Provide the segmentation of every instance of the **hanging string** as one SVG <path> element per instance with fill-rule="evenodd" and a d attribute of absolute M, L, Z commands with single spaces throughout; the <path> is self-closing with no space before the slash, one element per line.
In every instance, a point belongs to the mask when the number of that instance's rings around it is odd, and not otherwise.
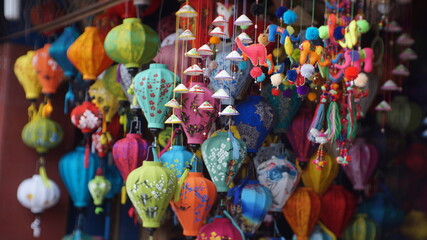
<path fill-rule="evenodd" d="M 264 18 L 264 22 L 263 29 L 266 29 L 267 21 L 267 2 L 268 1 L 264 0 L 264 16 L 263 16 Z"/>
<path fill-rule="evenodd" d="M 290 9 L 294 8 L 293 7 L 293 0 L 291 0 L 290 5 Z"/>
<path fill-rule="evenodd" d="M 258 22 L 258 17 L 257 13 L 255 19 L 255 23 L 254 27 L 255 31 L 254 39 L 256 40 L 254 40 L 256 43 L 257 36 Z M 256 4 L 259 4 L 259 0 L 256 0 Z"/>
<path fill-rule="evenodd" d="M 247 0 L 244 0 L 243 3 L 243 14 L 247 15 L 246 14 L 247 4 Z"/>
<path fill-rule="evenodd" d="M 315 0 L 313 0 L 312 3 L 312 16 L 311 25 L 313 26 L 314 25 L 314 21 L 315 9 Z"/>

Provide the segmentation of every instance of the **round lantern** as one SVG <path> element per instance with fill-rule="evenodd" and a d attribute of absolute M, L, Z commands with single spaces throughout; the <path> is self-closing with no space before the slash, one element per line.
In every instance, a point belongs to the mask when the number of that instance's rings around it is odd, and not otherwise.
<path fill-rule="evenodd" d="M 315 226 L 314 229 L 309 238 L 311 240 L 336 240 L 336 238 L 334 234 L 322 224 L 319 221 L 318 225 Z M 295 234 L 292 239 L 293 240 L 297 240 L 297 236 Z"/>
<path fill-rule="evenodd" d="M 298 240 L 305 240 L 309 239 L 310 234 L 318 220 L 320 215 L 321 205 L 321 201 L 319 195 L 312 190 L 313 189 L 302 187 L 304 188 L 297 188 L 288 200 L 283 210 L 286 219 L 290 225 L 293 231 L 296 235 Z"/>
<path fill-rule="evenodd" d="M 240 168 L 246 156 L 246 146 L 243 141 L 234 137 L 231 131 L 223 132 L 217 131 L 215 136 L 212 136 L 205 141 L 203 143 L 201 148 L 203 159 L 210 176 L 216 187 L 218 192 L 227 192 L 229 189 L 229 185 L 232 181 Z"/>
<path fill-rule="evenodd" d="M 150 62 L 156 55 L 160 44 L 159 38 L 156 32 L 148 26 L 144 24 L 142 24 L 140 18 L 127 18 L 123 20 L 123 24 L 114 27 L 107 35 L 104 44 L 107 55 L 116 62 L 124 64 L 128 68 L 138 69 L 142 64 Z"/>
<path fill-rule="evenodd" d="M 253 96 L 249 96 L 247 100 L 237 105 L 236 104 L 236 109 L 240 114 L 233 117 L 236 125 L 241 136 L 247 147 L 248 153 L 256 153 L 263 142 L 267 136 L 271 131 L 274 124 L 274 117 L 275 119 L 273 108 L 264 100 L 262 96 L 251 95 Z"/>
<path fill-rule="evenodd" d="M 192 153 L 186 150 L 184 146 L 173 145 L 170 150 L 165 152 L 159 159 L 163 162 L 163 166 L 171 170 L 175 174 L 178 179 L 183 175 L 185 169 L 190 163 L 192 160 L 192 167 L 191 172 L 203 172 L 203 164 L 201 160 L 196 156 Z M 192 159 L 194 155 L 194 159 Z"/>
<path fill-rule="evenodd" d="M 240 232 L 239 231 L 232 223 L 229 218 L 214 218 L 212 222 L 202 226 L 196 239 L 199 240 L 224 239 L 231 240 L 243 240 L 243 238 Z"/>
<path fill-rule="evenodd" d="M 219 103 L 216 99 L 212 98 L 213 92 L 208 88 L 206 83 L 196 82 L 190 82 L 188 87 L 189 89 L 198 84 L 205 94 L 188 93 L 182 94 L 182 107 L 175 112 L 180 116 L 181 124 L 186 135 L 188 144 L 202 144 L 204 140 L 208 137 L 208 133 L 210 130 L 218 115 L 219 109 Z M 208 101 L 212 107 L 211 109 L 200 109 L 199 106 Z"/>
<path fill-rule="evenodd" d="M 77 73 L 77 70 L 67 57 L 67 50 L 75 40 L 79 37 L 80 33 L 73 27 L 66 27 L 61 35 L 54 41 L 49 49 L 49 54 L 57 63 L 61 67 L 64 72 L 64 76 L 70 78 L 74 77 Z"/>
<path fill-rule="evenodd" d="M 63 71 L 53 58 L 50 57 L 49 52 L 50 44 L 45 44 L 43 48 L 37 50 L 33 58 L 32 63 L 37 73 L 38 78 L 42 87 L 42 93 L 47 95 L 56 93 L 56 91 L 63 77 Z"/>
<path fill-rule="evenodd" d="M 74 204 L 74 206 L 78 208 L 85 207 L 90 203 L 91 197 L 88 188 L 88 184 L 90 180 L 94 178 L 97 167 L 98 168 L 100 160 L 96 154 L 90 154 L 90 160 L 87 167 L 85 167 L 85 148 L 79 146 L 73 151 L 68 153 L 62 157 L 59 162 L 59 171 L 62 179 Z"/>
<path fill-rule="evenodd" d="M 308 160 L 309 152 L 311 144 L 307 137 L 310 127 L 312 120 L 312 113 L 307 109 L 301 109 L 295 117 L 292 122 L 290 127 L 286 133 L 286 135 L 295 153 L 300 164 L 306 164 Z"/>
<path fill-rule="evenodd" d="M 378 161 L 378 153 L 374 145 L 366 143 L 364 139 L 359 138 L 354 141 L 352 146 L 349 150 L 349 155 L 351 159 L 351 163 L 343 167 L 344 171 L 352 183 L 355 190 L 363 190 L 368 182 L 371 176 L 374 171 Z"/>
<path fill-rule="evenodd" d="M 340 238 L 343 232 L 350 221 L 354 213 L 357 204 L 355 196 L 351 192 L 347 191 L 344 187 L 337 185 L 332 185 L 328 190 L 321 198 L 321 206 L 320 219 L 325 226 L 332 231 L 337 238 Z"/>
<path fill-rule="evenodd" d="M 113 62 L 108 56 L 105 51 L 104 47 L 103 40 L 99 31 L 96 27 L 86 27 L 84 33 L 77 38 L 67 51 L 67 55 L 69 59 L 73 64 L 83 75 L 83 80 L 96 80 L 98 75 L 99 75 L 110 66 Z"/>
<path fill-rule="evenodd" d="M 316 193 L 323 195 L 331 184 L 335 178 L 338 174 L 339 170 L 339 165 L 329 154 L 325 154 L 324 159 L 326 163 L 324 167 L 321 170 L 317 169 L 315 164 L 309 163 L 306 169 L 302 171 L 302 180 L 305 186 L 312 188 Z M 310 162 L 316 159 L 317 155 L 313 154 L 314 155 L 310 158 Z"/>
<path fill-rule="evenodd" d="M 189 172 L 187 178 L 183 182 L 178 202 L 172 200 L 171 205 L 183 228 L 183 234 L 186 236 L 197 236 L 200 229 L 206 220 L 212 207 L 215 202 L 217 192 L 214 184 L 209 180 L 203 177 L 202 172 Z"/>
<path fill-rule="evenodd" d="M 112 199 L 115 195 L 119 193 L 123 184 L 123 179 L 120 173 L 120 172 L 115 165 L 107 165 L 105 171 L 105 177 L 107 178 L 111 185 L 111 189 L 110 190 L 105 197 L 107 199 Z"/>
<path fill-rule="evenodd" d="M 146 228 L 150 229 L 150 234 L 151 236 L 155 228 L 160 227 L 160 220 L 164 215 L 169 202 L 171 200 L 176 187 L 176 177 L 170 170 L 162 166 L 162 162 L 144 161 L 142 166 L 136 169 L 130 173 L 126 181 L 126 187 L 128 195 L 142 221 L 142 226 Z"/>
<path fill-rule="evenodd" d="M 410 133 L 415 131 L 420 125 L 422 121 L 423 115 L 421 108 L 415 103 L 411 101 L 405 96 L 396 96 L 391 103 L 391 111 L 386 112 L 386 124 L 390 126 L 390 127 L 403 133 Z M 383 118 L 382 119 L 381 113 L 378 113 L 377 118 L 378 121 L 381 122 Z"/>
<path fill-rule="evenodd" d="M 39 96 L 41 92 L 41 85 L 37 75 L 37 73 L 32 63 L 34 55 L 35 55 L 35 51 L 28 51 L 26 55 L 21 56 L 16 59 L 14 67 L 14 71 L 17 78 L 24 90 L 27 99 L 35 101 Z"/>
<path fill-rule="evenodd" d="M 89 87 L 89 95 L 93 98 L 92 102 L 102 111 L 103 117 L 103 121 L 104 119 L 107 123 L 111 122 L 112 119 L 117 112 L 119 107 L 119 104 L 117 98 L 106 89 L 105 84 L 103 81 L 97 81 Z"/>
<path fill-rule="evenodd" d="M 273 197 L 269 189 L 260 184 L 255 180 L 244 182 L 243 183 L 232 188 L 228 192 L 229 202 L 228 206 L 230 214 L 231 214 L 244 233 L 250 236 L 255 233 L 260 226 L 269 210 L 272 204 Z"/>
<path fill-rule="evenodd" d="M 300 174 L 294 164 L 289 161 L 285 158 L 273 156 L 268 160 L 262 163 L 258 166 L 256 170 L 258 175 L 258 179 L 262 185 L 266 187 L 271 191 L 273 200 L 272 203 L 271 210 L 275 212 L 281 212 L 287 200 L 291 196 L 295 189 L 298 184 L 300 178 Z"/>
<path fill-rule="evenodd" d="M 99 206 L 102 205 L 104 198 L 110 190 L 111 189 L 111 185 L 110 181 L 106 179 L 106 177 L 102 175 L 102 169 L 98 169 L 96 175 L 93 179 L 88 182 L 88 188 L 93 200 L 93 202 L 96 207 L 95 212 L 96 214 L 100 214 L 103 210 L 103 208 Z"/>
<path fill-rule="evenodd" d="M 127 101 L 127 98 L 124 91 L 122 89 L 119 81 L 118 80 L 118 65 L 113 65 L 108 68 L 105 72 L 100 80 L 104 83 L 105 89 L 113 95 L 119 101 Z"/>
<path fill-rule="evenodd" d="M 164 121 L 168 108 L 164 105 L 171 99 L 174 86 L 174 81 L 179 82 L 180 80 L 173 72 L 169 71 L 166 65 L 162 64 L 150 64 L 150 68 L 139 73 L 135 76 L 133 85 L 136 97 L 143 111 L 148 123 L 148 127 L 155 137 L 158 135 L 159 129 L 164 129 Z"/>
<path fill-rule="evenodd" d="M 370 219 L 368 218 L 366 214 L 356 214 L 356 215 L 352 221 L 347 227 L 344 232 L 343 239 L 346 240 L 372 240 L 376 239 L 376 226 L 374 222 Z"/>

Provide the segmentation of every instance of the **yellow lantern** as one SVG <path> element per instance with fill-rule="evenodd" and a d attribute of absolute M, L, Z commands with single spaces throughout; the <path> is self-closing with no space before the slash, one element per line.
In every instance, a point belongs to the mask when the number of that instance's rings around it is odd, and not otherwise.
<path fill-rule="evenodd" d="M 89 91 L 89 95 L 94 98 L 93 102 L 103 113 L 104 118 L 107 123 L 111 121 L 114 116 L 117 112 L 119 104 L 117 98 L 112 94 L 105 88 L 105 83 L 102 81 L 97 81 L 92 85 L 90 86 Z"/>
<path fill-rule="evenodd" d="M 316 157 L 316 154 L 313 154 L 306 169 L 302 171 L 300 168 L 298 169 L 303 172 L 301 176 L 303 182 L 305 186 L 312 188 L 317 194 L 323 195 L 337 175 L 339 170 L 339 165 L 330 154 L 325 154 L 324 159 L 326 161 L 326 165 L 320 170 L 316 168 L 316 165 L 311 163 Z M 299 167 L 299 163 L 297 166 Z"/>
<path fill-rule="evenodd" d="M 36 71 L 32 63 L 32 60 L 35 54 L 35 51 L 28 51 L 26 55 L 21 56 L 17 58 L 15 62 L 14 69 L 15 74 L 23 88 L 25 92 L 27 99 L 32 100 L 36 100 L 39 96 L 41 92 L 41 85 L 38 79 Z"/>

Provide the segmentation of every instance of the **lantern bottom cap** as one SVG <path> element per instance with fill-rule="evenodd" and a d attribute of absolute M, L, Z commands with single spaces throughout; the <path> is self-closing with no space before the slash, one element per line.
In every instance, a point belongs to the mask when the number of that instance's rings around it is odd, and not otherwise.
<path fill-rule="evenodd" d="M 160 227 L 160 223 L 152 222 L 150 222 L 144 221 L 142 225 L 144 228 L 158 228 Z"/>
<path fill-rule="evenodd" d="M 126 63 L 125 66 L 127 69 L 132 68 L 139 68 L 141 64 L 135 63 Z"/>
<path fill-rule="evenodd" d="M 198 230 L 188 231 L 184 230 L 183 233 L 184 236 L 188 236 L 195 237 L 197 236 L 199 232 Z"/>

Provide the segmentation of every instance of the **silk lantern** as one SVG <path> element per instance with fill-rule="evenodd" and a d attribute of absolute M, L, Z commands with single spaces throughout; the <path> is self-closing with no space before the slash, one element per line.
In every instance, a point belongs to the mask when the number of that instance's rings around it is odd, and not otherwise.
<path fill-rule="evenodd" d="M 119 81 L 118 80 L 118 72 L 117 74 L 118 69 L 118 65 L 112 65 L 107 69 L 103 75 L 100 80 L 104 83 L 105 89 L 113 95 L 119 102 L 122 101 L 127 101 L 127 98 L 124 91 L 122 89 Z"/>
<path fill-rule="evenodd" d="M 15 62 L 14 69 L 15 74 L 19 82 L 23 88 L 27 99 L 34 101 L 38 98 L 41 92 L 41 85 L 38 78 L 37 73 L 32 63 L 33 58 L 35 54 L 35 51 L 29 51 L 24 55 L 18 57 Z"/>
<path fill-rule="evenodd" d="M 160 227 L 160 220 L 164 215 L 169 202 L 171 200 L 176 187 L 176 177 L 170 170 L 162 166 L 162 162 L 152 161 L 144 161 L 142 166 L 132 171 L 129 175 L 126 181 L 126 187 L 128 195 L 132 202 L 138 214 L 142 220 L 142 226 L 150 230 L 150 236 L 151 236 L 155 228 Z"/>
<path fill-rule="evenodd" d="M 332 185 L 321 198 L 321 204 L 320 219 L 325 226 L 332 231 L 337 238 L 340 238 L 343 232 L 350 221 L 354 213 L 357 204 L 356 198 L 352 193 L 348 191 L 342 186 L 336 185 Z"/>
<path fill-rule="evenodd" d="M 307 109 L 301 109 L 295 117 L 292 122 L 290 127 L 286 133 L 286 135 L 295 153 L 300 164 L 303 163 L 303 164 L 307 163 L 311 144 L 307 137 L 308 132 L 310 129 L 312 118 L 312 113 Z"/>
<path fill-rule="evenodd" d="M 33 26 L 37 26 L 49 23 L 53 21 L 58 18 L 62 17 L 65 13 L 64 9 L 62 9 L 60 5 L 54 0 L 45 0 L 47 1 L 37 2 L 32 6 L 29 12 L 30 21 Z M 59 27 L 52 30 L 47 30 L 43 31 L 44 35 L 48 36 L 57 32 L 62 28 Z"/>
<path fill-rule="evenodd" d="M 93 98 L 92 102 L 102 111 L 103 119 L 107 123 L 111 122 L 113 117 L 117 113 L 119 106 L 119 104 L 117 98 L 107 90 L 104 82 L 102 81 L 96 81 L 95 83 L 90 86 L 88 91 L 90 96 Z"/>
<path fill-rule="evenodd" d="M 386 113 L 386 124 L 392 128 L 401 132 L 402 133 L 410 133 L 415 131 L 420 125 L 422 121 L 423 115 L 421 108 L 415 103 L 409 100 L 407 96 L 396 96 L 390 104 L 392 109 Z M 382 118 L 378 112 L 377 117 L 377 121 L 382 122 Z"/>
<path fill-rule="evenodd" d="M 120 172 L 115 165 L 111 164 L 113 165 L 107 165 L 105 171 L 105 177 L 107 178 L 111 185 L 111 189 L 110 190 L 105 197 L 107 199 L 112 199 L 115 195 L 119 193 L 123 184 L 123 179 L 120 173 Z"/>
<path fill-rule="evenodd" d="M 49 52 L 50 44 L 45 44 L 43 48 L 37 50 L 33 58 L 32 63 L 37 73 L 38 78 L 42 87 L 42 93 L 47 95 L 56 93 L 56 91 L 63 77 L 63 71 L 53 58 L 50 57 Z"/>
<path fill-rule="evenodd" d="M 263 98 L 262 96 L 252 95 L 247 98 L 247 100 L 239 104 L 235 107 L 240 114 L 233 117 L 236 125 L 241 136 L 247 147 L 247 151 L 251 154 L 256 153 L 263 142 L 267 136 L 271 131 L 274 124 L 275 117 L 273 109 Z"/>
<path fill-rule="evenodd" d="M 404 153 L 400 154 L 400 155 L 397 160 L 402 163 L 413 173 L 418 176 L 423 176 L 426 174 L 427 170 L 426 171 L 427 165 L 427 149 L 424 143 L 414 142 L 409 147 Z"/>
<path fill-rule="evenodd" d="M 96 27 L 86 27 L 82 35 L 79 36 L 69 48 L 67 52 L 67 55 L 69 59 L 73 64 L 83 75 L 83 80 L 96 80 L 99 75 L 110 66 L 113 62 L 108 56 L 105 51 L 104 47 L 103 40 L 99 31 Z"/>
<path fill-rule="evenodd" d="M 96 206 L 95 211 L 96 214 L 100 214 L 103 210 L 101 206 L 104 198 L 110 190 L 111 189 L 111 185 L 110 181 L 106 179 L 106 177 L 102 175 L 102 169 L 98 169 L 96 173 L 95 177 L 88 182 L 88 187 L 90 194 L 92 197 L 94 205 Z"/>
<path fill-rule="evenodd" d="M 211 178 L 216 187 L 218 192 L 227 192 L 229 188 L 228 187 L 236 175 L 242 164 L 246 156 L 246 145 L 242 140 L 235 138 L 232 132 L 230 131 L 225 132 L 217 131 L 215 136 L 212 136 L 203 142 L 201 149 L 204 162 Z"/>
<path fill-rule="evenodd" d="M 165 105 L 171 98 L 175 82 L 180 82 L 179 78 L 172 72 L 168 70 L 167 66 L 163 64 L 150 64 L 149 69 L 146 70 L 139 73 L 135 76 L 133 85 L 137 99 L 143 111 L 148 123 L 148 127 L 155 137 L 158 135 L 159 129 L 163 129 L 165 117 L 168 109 Z"/>
<path fill-rule="evenodd" d="M 371 176 L 374 171 L 378 161 L 378 153 L 374 145 L 367 143 L 364 139 L 358 138 L 354 142 L 348 153 L 352 161 L 347 166 L 343 166 L 344 171 L 352 183 L 355 190 L 363 190 L 368 182 Z"/>
<path fill-rule="evenodd" d="M 309 238 L 311 240 L 336 240 L 336 238 L 334 234 L 322 224 L 319 221 L 318 225 L 315 226 L 314 229 Z M 295 236 L 294 234 L 292 240 L 297 240 L 296 234 Z"/>
<path fill-rule="evenodd" d="M 181 178 L 182 174 L 183 174 L 186 167 L 190 165 L 192 160 L 192 167 L 191 172 L 203 172 L 203 164 L 201 160 L 196 156 L 192 153 L 186 150 L 184 146 L 177 145 L 173 145 L 170 150 L 166 151 L 165 153 L 161 155 L 160 160 L 163 164 L 163 166 L 169 169 L 176 175 L 177 179 Z"/>
<path fill-rule="evenodd" d="M 176 74 L 182 79 L 184 79 L 184 76 L 183 71 L 186 67 L 191 65 L 191 58 L 187 57 L 178 59 L 175 60 L 175 58 L 170 56 L 175 56 L 175 49 L 177 49 L 178 55 L 179 56 L 183 56 L 185 53 L 185 42 L 183 41 L 178 41 L 178 46 L 176 47 L 175 48 L 175 44 L 171 44 L 163 46 L 163 41 L 159 51 L 153 60 L 153 61 L 157 63 L 166 64 L 170 70 L 175 70 L 175 63 L 177 71 Z M 173 33 L 173 41 L 175 41 L 175 33 Z M 162 28 L 164 27 L 163 25 Z"/>
<path fill-rule="evenodd" d="M 241 233 L 239 231 L 232 223 L 229 218 L 220 218 L 216 217 L 218 218 L 214 218 L 212 222 L 202 226 L 196 239 L 197 240 L 208 240 L 217 239 L 238 240 L 243 240 Z"/>
<path fill-rule="evenodd" d="M 286 219 L 290 225 L 293 231 L 296 235 L 298 240 L 305 240 L 309 239 L 310 234 L 318 220 L 320 215 L 321 205 L 321 200 L 318 194 L 313 191 L 312 189 L 304 187 L 299 187 L 295 191 L 288 200 L 283 210 Z"/>
<path fill-rule="evenodd" d="M 183 234 L 186 236 L 197 236 L 200 229 L 206 220 L 213 205 L 216 199 L 216 189 L 214 184 L 209 180 L 203 177 L 202 172 L 189 172 L 187 178 L 183 182 L 178 202 L 172 200 L 170 203 L 183 228 Z"/>
<path fill-rule="evenodd" d="M 243 183 L 232 188 L 228 191 L 228 195 L 229 201 L 228 208 L 230 213 L 233 217 L 244 233 L 250 236 L 254 234 L 259 228 L 272 204 L 273 197 L 269 189 L 260 184 L 257 180 L 250 180 L 242 182 Z"/>
<path fill-rule="evenodd" d="M 117 15 L 111 13 L 105 12 L 102 13 L 97 15 L 96 15 L 93 20 L 93 25 L 97 27 L 99 31 L 102 38 L 104 40 L 110 30 L 120 24 L 121 20 Z"/>
<path fill-rule="evenodd" d="M 67 190 L 73 201 L 75 207 L 80 208 L 85 207 L 90 203 L 91 197 L 88 188 L 88 184 L 90 180 L 94 178 L 97 167 L 98 168 L 100 160 L 97 155 L 91 153 L 89 157 L 90 159 L 87 168 L 84 166 L 85 156 L 85 147 L 77 146 L 74 151 L 68 153 L 61 157 L 59 164 L 59 169 L 60 175 Z"/>
<path fill-rule="evenodd" d="M 281 212 L 287 200 L 291 196 L 299 182 L 300 175 L 295 165 L 285 158 L 273 156 L 268 160 L 262 163 L 257 167 L 256 172 L 257 170 L 258 179 L 262 185 L 266 187 L 271 191 L 273 200 L 272 203 L 271 210 L 275 212 Z"/>
<path fill-rule="evenodd" d="M 190 82 L 188 86 L 189 89 L 197 85 L 204 91 L 204 94 L 190 93 L 182 94 L 182 107 L 175 112 L 180 116 L 181 124 L 186 135 L 188 144 L 202 144 L 206 139 L 210 130 L 218 115 L 219 109 L 219 103 L 216 99 L 212 98 L 213 92 L 208 88 L 206 83 L 196 82 Z M 210 103 L 213 109 L 209 110 L 199 109 L 198 107 L 206 101 Z"/>
<path fill-rule="evenodd" d="M 427 215 L 425 212 L 417 210 L 411 210 L 405 217 L 402 226 L 400 227 L 400 231 L 404 237 L 407 237 L 405 239 L 417 240 L 421 240 L 426 239 L 427 235 Z"/>
<path fill-rule="evenodd" d="M 344 231 L 343 239 L 346 240 L 372 240 L 376 239 L 376 226 L 374 222 L 370 219 L 368 217 L 366 214 L 356 214 L 354 218 Z"/>
<path fill-rule="evenodd" d="M 80 33 L 73 27 L 66 27 L 61 35 L 54 41 L 49 49 L 49 55 L 54 59 L 64 72 L 64 76 L 68 78 L 73 78 L 77 74 L 77 70 L 67 57 L 67 50 L 75 40 L 79 37 Z"/>
<path fill-rule="evenodd" d="M 108 56 L 116 62 L 124 64 L 127 69 L 133 68 L 134 69 L 138 69 L 142 64 L 150 62 L 156 55 L 160 44 L 158 35 L 155 31 L 145 24 L 142 24 L 140 18 L 127 18 L 123 20 L 123 24 L 114 27 L 107 35 L 104 43 L 104 47 Z"/>
<path fill-rule="evenodd" d="M 303 170 L 301 175 L 304 185 L 313 189 L 317 194 L 323 195 L 331 184 L 335 178 L 338 174 L 339 170 L 339 165 L 329 154 L 325 154 L 324 159 L 326 163 L 324 167 L 321 170 L 317 169 L 315 164 L 308 164 L 305 170 Z M 317 158 L 317 154 L 312 154 L 314 155 L 310 158 L 310 162 Z"/>

